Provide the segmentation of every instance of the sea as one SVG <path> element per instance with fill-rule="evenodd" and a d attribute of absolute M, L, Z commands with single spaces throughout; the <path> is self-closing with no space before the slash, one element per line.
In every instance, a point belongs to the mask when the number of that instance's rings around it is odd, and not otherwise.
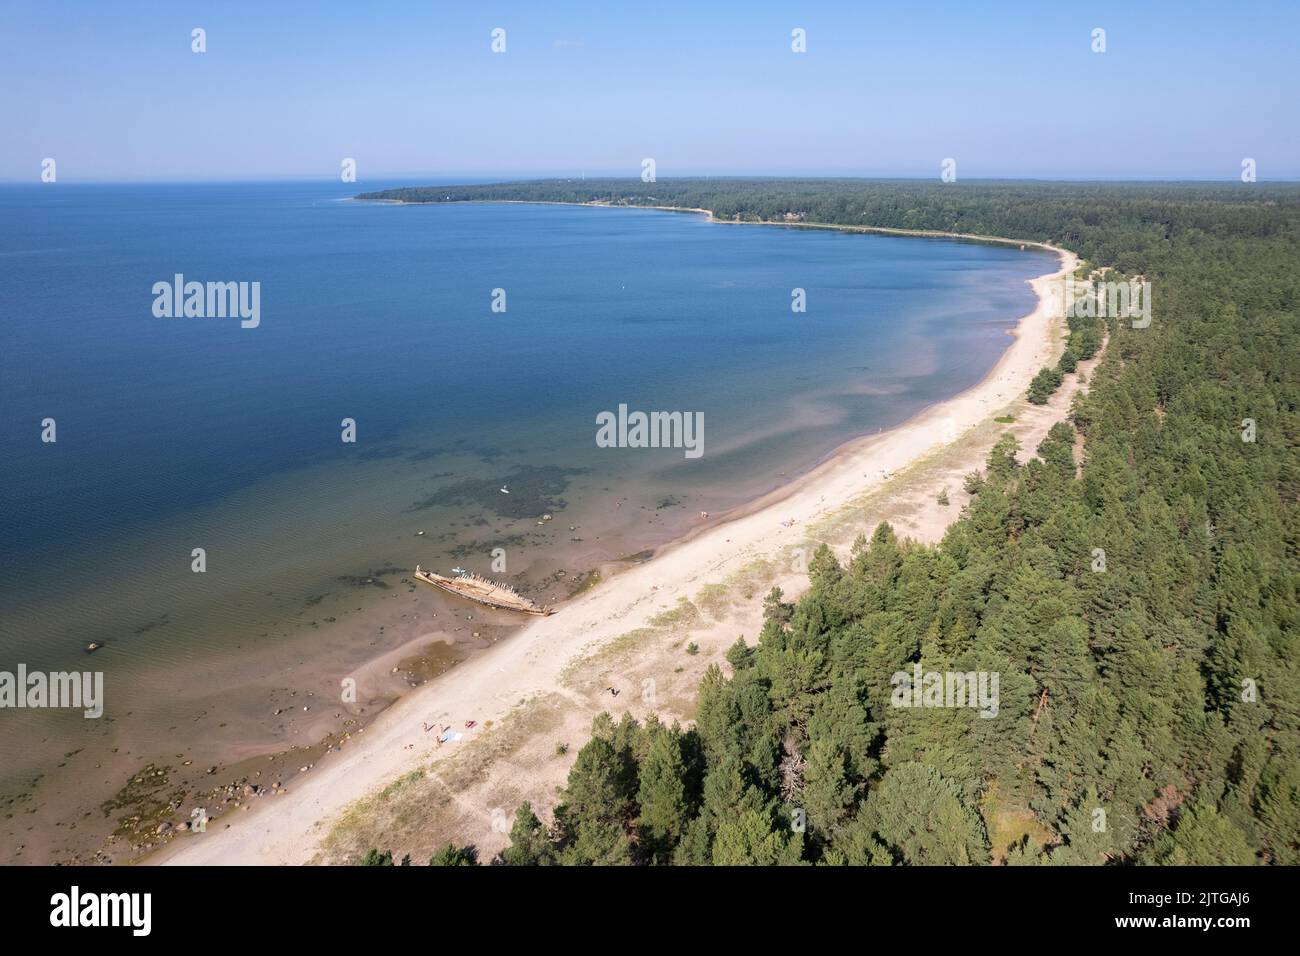
<path fill-rule="evenodd" d="M 0 707 L 0 861 L 33 863 L 125 859 L 141 845 L 130 833 L 195 781 L 269 754 L 291 764 L 323 738 L 357 728 L 403 692 L 428 680 L 455 680 L 455 663 L 511 635 L 518 621 L 468 606 L 410 580 L 413 566 L 484 573 L 551 605 L 806 472 L 847 441 L 891 427 L 982 380 L 1011 342 L 1007 334 L 1036 303 L 1026 280 L 1056 269 L 1050 253 L 982 243 L 711 222 L 700 213 L 541 204 L 400 205 L 353 200 L 356 192 L 412 183 L 269 182 L 259 184 L 0 184 L 0 672 L 102 672 L 103 716 L 88 719 L 80 709 Z M 659 448 L 597 441 L 601 416 L 618 415 L 677 412 L 699 426 L 697 455 L 667 432 Z M 170 290 L 198 282 L 188 311 Z M 219 308 L 242 289 L 247 315 Z"/>

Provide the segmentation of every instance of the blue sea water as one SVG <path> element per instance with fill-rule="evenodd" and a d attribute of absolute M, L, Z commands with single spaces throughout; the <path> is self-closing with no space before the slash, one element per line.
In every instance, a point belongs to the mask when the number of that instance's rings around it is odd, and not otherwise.
<path fill-rule="evenodd" d="M 0 433 L 5 509 L 0 566 L 24 583 L 0 597 L 0 613 L 69 592 L 67 573 L 99 571 L 121 543 L 279 476 L 394 456 L 423 461 L 432 475 L 469 480 L 542 463 L 619 482 L 654 476 L 673 490 L 731 489 L 720 504 L 760 489 L 754 479 L 805 466 L 847 439 L 890 425 L 980 380 L 1008 343 L 1002 332 L 1033 306 L 1025 279 L 1048 269 L 1047 255 L 988 245 L 710 223 L 702 216 L 655 211 L 514 204 L 402 206 L 347 201 L 355 187 L 327 183 L 228 185 L 41 185 L 0 187 L 0 291 L 5 335 L 0 360 Z M 595 415 L 624 403 L 632 409 L 703 412 L 706 454 L 692 462 L 673 450 L 629 452 L 595 448 Z M 153 286 L 179 273 L 188 280 L 260 282 L 260 326 L 243 329 L 236 318 L 155 318 Z M 487 467 L 448 475 L 438 460 L 471 449 Z M 344 418 L 357 422 L 357 443 L 340 441 Z M 57 443 L 40 441 L 45 419 L 55 419 Z M 807 312 L 790 309 L 795 288 L 805 290 Z M 491 311 L 495 289 L 505 290 L 505 313 Z"/>
<path fill-rule="evenodd" d="M 595 412 L 618 407 L 702 410 L 710 447 L 732 449 L 749 434 L 781 429 L 780 403 L 802 392 L 827 397 L 844 416 L 831 428 L 841 438 L 870 430 L 979 380 L 1008 342 L 999 332 L 1033 305 L 1023 279 L 1045 270 L 1043 255 L 984 245 L 708 224 L 702 217 L 651 211 L 516 205 L 405 207 L 339 201 L 352 190 L 341 184 L 0 187 L 0 288 L 5 340 L 0 367 L 0 449 L 5 461 L 4 559 L 32 568 L 62 560 L 73 545 L 179 514 L 285 469 L 372 450 L 437 421 L 445 443 L 538 428 L 573 446 L 573 461 L 591 458 Z M 262 325 L 244 330 L 235 319 L 154 318 L 152 285 L 177 273 L 195 281 L 260 281 Z M 360 441 L 351 448 L 338 440 L 342 417 L 356 419 Z M 806 289 L 808 313 L 791 313 L 791 289 Z M 57 445 L 38 440 L 46 417 L 57 420 Z M 506 313 L 489 310 L 495 288 L 506 290 Z"/>
<path fill-rule="evenodd" d="M 700 215 L 644 210 L 513 204 L 403 206 L 349 201 L 357 187 L 336 183 L 0 186 L 0 501 L 0 668 L 72 665 L 88 640 L 107 644 L 94 661 L 113 678 L 167 670 L 181 687 L 202 685 L 205 662 L 236 646 L 243 655 L 264 652 L 314 615 L 314 602 L 340 580 L 388 566 L 479 564 L 484 535 L 513 536 L 528 553 L 511 570 L 538 574 L 580 549 L 567 527 L 630 500 L 646 510 L 586 556 L 594 560 L 668 536 L 678 516 L 728 508 L 778 485 L 849 439 L 891 426 L 981 380 L 1009 343 L 1005 332 L 1035 304 L 1026 280 L 1055 268 L 1047 254 L 983 244 L 712 223 Z M 704 413 L 704 455 L 691 461 L 678 449 L 602 449 L 595 442 L 597 413 L 619 407 Z M 260 282 L 260 325 L 242 329 L 237 318 L 156 318 L 153 287 L 179 273 L 189 281 Z M 205 547 L 209 571 L 191 572 L 193 547 Z M 344 418 L 356 421 L 357 442 L 340 441 Z M 807 312 L 791 311 L 793 289 L 805 290 Z M 132 708 L 162 707 L 139 688 Z M 56 421 L 57 442 L 41 441 L 45 419 Z M 491 310 L 495 289 L 505 290 L 506 312 Z M 0 728 L 0 751 L 22 747 Z M 544 510 L 557 520 L 533 533 Z"/>

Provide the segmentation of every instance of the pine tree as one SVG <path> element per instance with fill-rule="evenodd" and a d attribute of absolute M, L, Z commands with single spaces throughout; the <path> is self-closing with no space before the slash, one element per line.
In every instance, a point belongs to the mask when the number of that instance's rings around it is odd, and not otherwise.
<path fill-rule="evenodd" d="M 547 832 L 529 802 L 524 802 L 518 809 L 510 833 L 511 844 L 501 851 L 501 859 L 504 864 L 514 866 L 529 866 L 550 865 L 555 862 L 555 853 Z"/>
<path fill-rule="evenodd" d="M 989 850 L 982 820 L 976 812 L 962 803 L 956 787 L 932 769 L 910 761 L 894 767 L 867 799 L 866 808 L 875 831 L 883 842 L 905 861 L 914 865 L 957 864 L 983 864 L 989 861 Z"/>
<path fill-rule="evenodd" d="M 720 824 L 713 844 L 712 863 L 717 866 L 758 866 L 791 865 L 799 862 L 802 843 L 802 837 L 795 838 L 787 831 L 776 827 L 770 815 L 756 810 L 748 810 L 735 819 L 725 821 Z"/>
<path fill-rule="evenodd" d="M 429 866 L 478 866 L 477 851 L 473 846 L 458 847 L 452 843 L 448 843 L 433 855 L 429 862 Z"/>
<path fill-rule="evenodd" d="M 687 788 L 686 762 L 683 758 L 680 733 L 675 727 L 671 730 L 661 728 L 652 741 L 646 758 L 640 766 L 640 785 L 638 795 L 640 813 L 637 824 L 643 846 L 652 859 L 658 862 L 667 862 L 693 814 Z"/>
<path fill-rule="evenodd" d="M 1209 802 L 1198 801 L 1183 809 L 1173 830 L 1160 836 L 1145 855 L 1144 862 L 1158 865 L 1247 866 L 1256 863 L 1255 854 L 1242 833 Z"/>
<path fill-rule="evenodd" d="M 634 779 L 628 754 L 618 751 L 606 738 L 597 736 L 582 748 L 569 775 L 560 805 L 555 809 L 555 823 L 561 847 L 562 861 L 568 863 L 617 865 L 633 863 L 633 847 L 628 826 L 635 810 L 632 787 Z"/>

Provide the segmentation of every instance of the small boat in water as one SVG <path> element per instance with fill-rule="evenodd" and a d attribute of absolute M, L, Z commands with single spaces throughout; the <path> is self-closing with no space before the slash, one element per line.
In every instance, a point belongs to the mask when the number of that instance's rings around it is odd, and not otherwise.
<path fill-rule="evenodd" d="M 552 613 L 551 609 L 537 604 L 519 594 L 511 587 L 468 573 L 455 578 L 424 570 L 418 564 L 413 575 L 416 579 L 450 593 L 488 606 L 538 615 L 548 615 Z"/>

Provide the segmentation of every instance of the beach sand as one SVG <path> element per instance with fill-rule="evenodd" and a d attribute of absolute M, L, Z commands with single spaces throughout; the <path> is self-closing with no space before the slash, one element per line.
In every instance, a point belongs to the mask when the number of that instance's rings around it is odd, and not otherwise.
<path fill-rule="evenodd" d="M 1073 253 L 1052 248 L 1060 257 L 1059 271 L 1031 280 L 1039 305 L 1019 322 L 1011 345 L 982 383 L 890 430 L 850 442 L 800 479 L 736 511 L 704 520 L 693 533 L 565 603 L 559 610 L 406 695 L 338 751 L 326 754 L 284 794 L 246 803 L 249 812 L 226 814 L 201 834 L 183 834 L 146 861 L 185 864 L 289 864 L 354 861 L 373 845 L 422 863 L 447 841 L 478 846 L 482 862 L 504 846 L 517 804 L 528 799 L 545 821 L 595 714 L 605 711 L 688 721 L 700 677 L 709 663 L 725 664 L 724 652 L 741 636 L 753 643 L 761 625 L 762 597 L 775 585 L 792 601 L 807 587 L 806 561 L 823 541 L 845 559 L 853 539 L 888 519 L 900 536 L 935 542 L 968 502 L 961 476 L 982 466 L 988 450 L 1003 431 L 1017 435 L 1026 459 L 1068 406 L 1097 361 L 1083 362 L 1045 406 L 1030 406 L 1023 396 L 1034 373 L 1058 359 L 1066 339 L 1059 280 L 1079 266 Z M 461 741 L 438 745 L 428 725 L 460 732 Z M 993 422 L 1006 414 L 1015 417 L 1011 425 Z M 946 488 L 949 505 L 935 500 Z"/>

